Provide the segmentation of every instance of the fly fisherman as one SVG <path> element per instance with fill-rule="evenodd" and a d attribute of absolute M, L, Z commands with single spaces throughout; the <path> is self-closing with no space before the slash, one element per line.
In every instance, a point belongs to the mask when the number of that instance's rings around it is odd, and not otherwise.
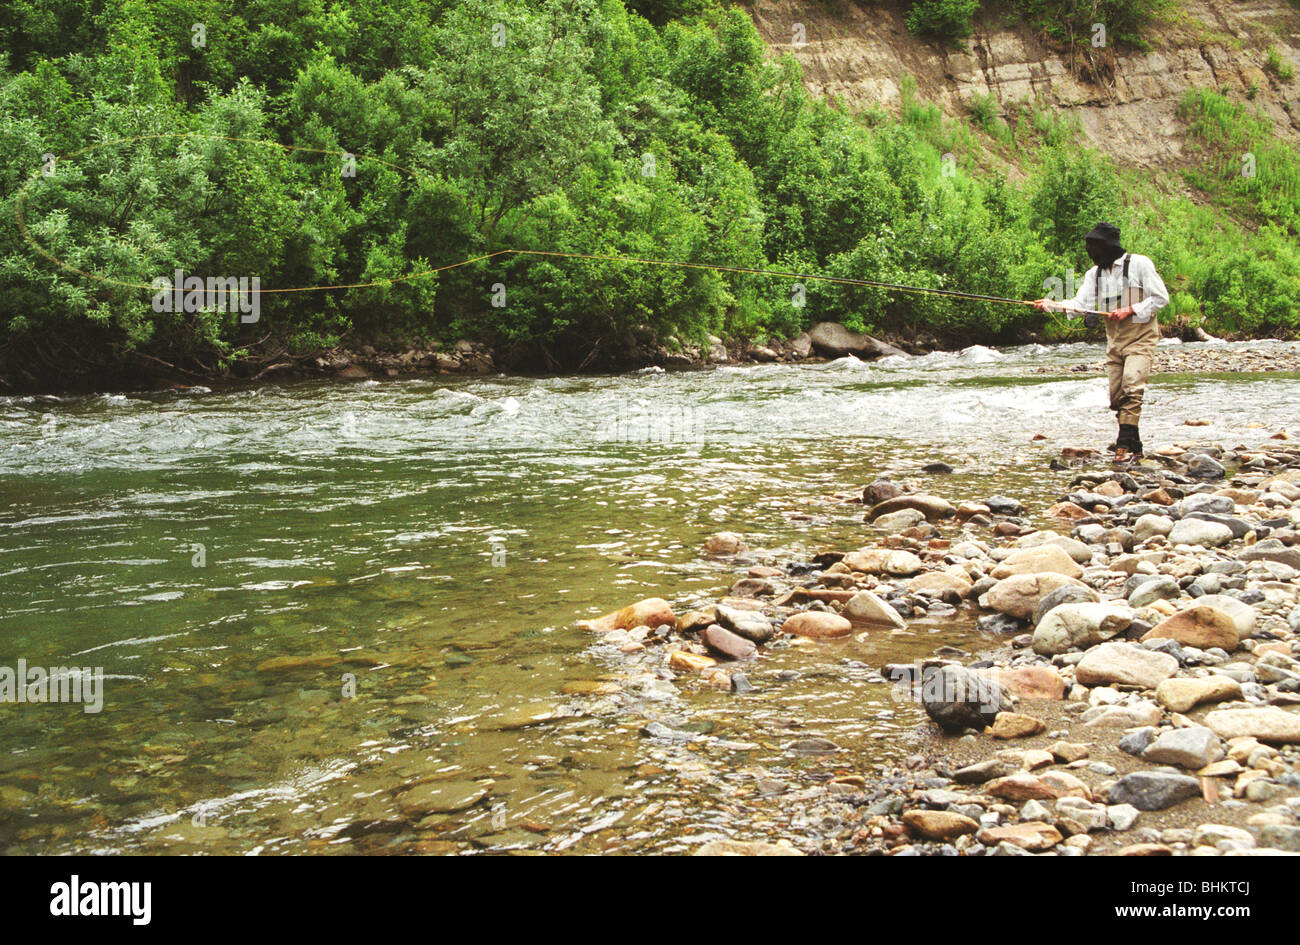
<path fill-rule="evenodd" d="M 1083 313 L 1086 327 L 1095 328 L 1105 312 L 1107 344 L 1106 362 L 1111 409 L 1117 413 L 1119 428 L 1117 440 L 1110 448 L 1119 463 L 1142 456 L 1143 449 L 1138 428 L 1144 394 L 1160 334 L 1156 313 L 1169 302 L 1168 292 L 1152 261 L 1146 256 L 1127 253 L 1121 245 L 1119 228 L 1101 221 L 1085 236 L 1086 252 L 1095 265 L 1088 270 L 1074 299 L 1062 303 L 1044 298 L 1032 303 L 1041 310 L 1062 310 L 1071 318 Z"/>

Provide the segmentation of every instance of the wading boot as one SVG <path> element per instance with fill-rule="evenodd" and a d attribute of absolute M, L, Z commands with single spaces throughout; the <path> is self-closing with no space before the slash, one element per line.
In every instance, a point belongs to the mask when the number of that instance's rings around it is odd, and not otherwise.
<path fill-rule="evenodd" d="M 1120 431 L 1114 450 L 1116 464 L 1129 464 L 1140 458 L 1143 453 L 1143 447 L 1140 439 L 1137 424 L 1120 424 Z"/>

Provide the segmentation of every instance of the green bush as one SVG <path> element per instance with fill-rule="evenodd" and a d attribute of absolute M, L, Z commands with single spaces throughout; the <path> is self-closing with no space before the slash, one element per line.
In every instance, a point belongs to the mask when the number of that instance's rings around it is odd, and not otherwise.
<path fill-rule="evenodd" d="M 973 33 L 971 18 L 979 7 L 979 0 L 914 0 L 905 16 L 905 21 L 909 30 L 920 35 L 935 37 L 958 46 Z"/>
<path fill-rule="evenodd" d="M 1099 221 L 1116 222 L 1120 219 L 1118 197 L 1121 192 L 1120 183 L 1112 162 L 1095 152 L 1071 146 L 1044 147 L 1041 158 L 1030 177 L 1028 195 L 1029 222 L 1041 236 L 1050 251 L 1061 255 L 1077 253 L 1083 247 L 1083 237 Z"/>
<path fill-rule="evenodd" d="M 1196 292 L 1209 322 L 1229 332 L 1254 333 L 1260 331 L 1293 330 L 1300 326 L 1300 285 L 1294 272 L 1288 277 L 1253 251 L 1237 250 L 1211 263 L 1196 285 Z"/>

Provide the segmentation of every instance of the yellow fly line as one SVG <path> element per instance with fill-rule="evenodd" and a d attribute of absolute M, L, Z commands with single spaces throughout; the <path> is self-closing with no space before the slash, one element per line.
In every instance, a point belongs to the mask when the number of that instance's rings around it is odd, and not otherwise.
<path fill-rule="evenodd" d="M 774 277 L 799 281 L 807 280 L 909 293 L 936 295 L 967 300 L 1033 306 L 1031 301 L 964 292 L 934 287 L 922 287 L 881 281 L 706 263 L 677 261 L 609 254 L 568 252 L 556 250 L 502 249 L 401 276 L 367 282 L 257 289 L 262 294 L 274 294 L 372 288 L 405 282 L 488 260 L 510 255 L 561 258 L 635 265 L 648 265 Z M 55 158 L 56 163 L 109 146 L 158 139 L 183 139 L 216 140 L 274 147 L 287 152 L 303 152 L 372 162 L 418 179 L 423 176 L 419 171 L 377 158 L 282 143 L 268 140 L 190 132 L 140 135 L 100 142 Z M 154 285 L 120 280 L 77 268 L 47 250 L 29 233 L 25 218 L 25 204 L 29 188 L 46 174 L 39 169 L 21 187 L 15 199 L 15 217 L 22 238 L 42 256 L 63 270 L 103 284 L 154 291 Z"/>

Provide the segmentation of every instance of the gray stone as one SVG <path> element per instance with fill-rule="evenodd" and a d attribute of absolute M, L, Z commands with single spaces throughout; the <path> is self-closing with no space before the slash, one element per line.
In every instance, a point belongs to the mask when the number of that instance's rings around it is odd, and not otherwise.
<path fill-rule="evenodd" d="M 855 332 L 836 322 L 822 322 L 813 326 L 807 333 L 811 346 L 821 354 L 832 357 L 841 357 L 851 354 L 859 357 L 872 359 L 892 355 L 907 355 L 902 350 L 877 340 L 866 334 Z"/>
<path fill-rule="evenodd" d="M 1091 648 L 1076 666 L 1076 680 L 1085 685 L 1108 684 L 1112 683 L 1134 686 L 1146 689 L 1154 689 L 1160 682 L 1176 673 L 1179 667 L 1178 660 L 1171 656 L 1124 643 L 1108 642 Z"/>
<path fill-rule="evenodd" d="M 1106 807 L 1107 817 L 1112 828 L 1117 831 L 1127 831 L 1133 827 L 1140 815 L 1139 809 L 1130 804 L 1111 804 Z"/>
<path fill-rule="evenodd" d="M 1184 517 L 1193 512 L 1207 512 L 1223 514 L 1231 514 L 1234 510 L 1234 503 L 1230 497 L 1206 493 L 1193 493 L 1182 499 L 1178 504 L 1179 515 Z"/>
<path fill-rule="evenodd" d="M 1244 562 L 1264 560 L 1278 561 L 1291 567 L 1300 569 L 1300 547 L 1288 547 L 1276 539 L 1270 538 L 1258 542 L 1254 545 L 1244 550 L 1237 555 L 1238 560 Z"/>
<path fill-rule="evenodd" d="M 1201 794 L 1199 780 L 1190 776 L 1157 770 L 1136 772 L 1126 775 L 1115 782 L 1110 787 L 1108 796 L 1110 804 L 1128 804 L 1142 811 L 1162 810 Z"/>
<path fill-rule="evenodd" d="M 906 629 L 906 623 L 895 609 L 872 592 L 863 590 L 859 592 L 845 604 L 844 616 L 852 620 L 878 626 L 899 629 Z"/>
<path fill-rule="evenodd" d="M 983 504 L 987 506 L 993 514 L 1006 515 L 1018 515 L 1024 510 L 1022 505 L 1017 499 L 999 495 L 994 495 L 985 500 Z"/>
<path fill-rule="evenodd" d="M 921 698 L 924 709 L 933 720 L 946 730 L 957 731 L 967 728 L 981 729 L 992 724 L 998 712 L 1012 709 L 1009 696 L 1003 687 L 986 678 L 954 665 L 924 667 L 922 673 Z"/>
<path fill-rule="evenodd" d="M 1034 630 L 1032 641 L 1033 650 L 1042 655 L 1054 655 L 1074 649 L 1093 646 L 1124 632 L 1131 624 L 1135 614 L 1124 606 L 1107 603 L 1072 603 L 1059 605 L 1048 612 Z"/>
<path fill-rule="evenodd" d="M 1159 600 L 1171 600 L 1179 597 L 1181 592 L 1178 582 L 1173 578 L 1167 575 L 1158 575 L 1142 583 L 1134 589 L 1128 598 L 1129 605 L 1136 609 L 1143 608 Z"/>
<path fill-rule="evenodd" d="M 735 660 L 748 660 L 754 658 L 757 653 L 757 647 L 755 643 L 716 624 L 711 624 L 701 632 L 701 639 L 708 647 L 716 652 Z"/>
<path fill-rule="evenodd" d="M 1225 754 L 1219 739 L 1210 729 L 1200 726 L 1167 730 L 1158 736 L 1145 750 L 1141 756 L 1146 760 L 1154 763 L 1171 765 L 1196 770 L 1222 758 Z"/>
<path fill-rule="evenodd" d="M 962 784 L 979 784 L 1011 774 L 1015 769 L 1012 765 L 997 759 L 989 759 L 984 761 L 972 764 L 959 769 L 953 773 L 953 781 Z"/>
<path fill-rule="evenodd" d="M 1190 457 L 1187 461 L 1187 474 L 1197 479 L 1208 480 L 1215 480 L 1224 478 L 1226 471 L 1224 466 L 1211 457 L 1203 454 L 1198 454 Z"/>
<path fill-rule="evenodd" d="M 1218 547 L 1231 541 L 1233 537 L 1232 529 L 1225 525 L 1200 519 L 1183 519 L 1176 523 L 1168 536 L 1168 540 L 1175 545 L 1183 544 L 1204 547 Z"/>
<path fill-rule="evenodd" d="M 1300 853 L 1300 826 L 1280 824 L 1265 825 L 1260 831 L 1260 839 L 1265 846 L 1276 849 Z"/>
<path fill-rule="evenodd" d="M 1118 742 L 1118 747 L 1123 751 L 1131 755 L 1140 757 L 1145 750 L 1156 739 L 1157 729 L 1150 726 L 1145 726 L 1124 735 Z"/>
<path fill-rule="evenodd" d="M 718 604 L 715 609 L 718 623 L 731 632 L 758 644 L 767 643 L 775 633 L 770 619 L 761 612 L 729 607 Z"/>
<path fill-rule="evenodd" d="M 1085 603 L 1100 603 L 1100 595 L 1090 587 L 1073 584 L 1066 584 L 1054 590 L 1042 598 L 1035 609 L 1033 616 L 1033 623 L 1038 624 L 1053 609 L 1064 604 Z"/>
<path fill-rule="evenodd" d="M 1167 536 L 1174 526 L 1174 521 L 1166 516 L 1148 513 L 1139 517 L 1134 526 L 1133 535 L 1135 542 L 1139 543 L 1156 536 Z"/>
<path fill-rule="evenodd" d="M 1256 526 L 1238 517 L 1206 512 L 1191 512 L 1185 518 L 1217 523 L 1226 526 L 1232 532 L 1234 539 L 1242 538 Z"/>

